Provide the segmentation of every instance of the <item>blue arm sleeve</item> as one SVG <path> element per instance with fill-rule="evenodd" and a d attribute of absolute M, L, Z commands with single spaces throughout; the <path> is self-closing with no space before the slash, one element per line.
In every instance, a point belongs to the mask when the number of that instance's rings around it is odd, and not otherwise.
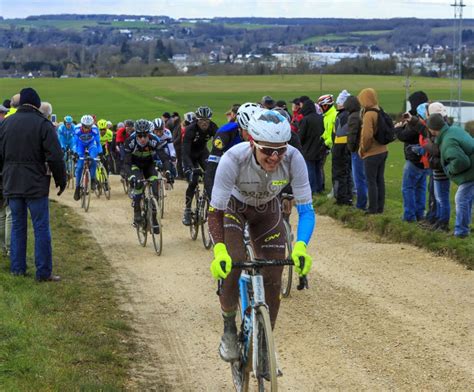
<path fill-rule="evenodd" d="M 316 221 L 315 214 L 312 204 L 308 203 L 309 204 L 295 205 L 298 212 L 299 217 L 297 231 L 297 241 L 303 241 L 307 245 L 311 238 Z"/>
<path fill-rule="evenodd" d="M 100 133 L 97 133 L 95 137 L 96 145 L 97 145 L 98 151 L 99 154 L 103 153 L 102 144 L 101 146 L 100 139 Z"/>

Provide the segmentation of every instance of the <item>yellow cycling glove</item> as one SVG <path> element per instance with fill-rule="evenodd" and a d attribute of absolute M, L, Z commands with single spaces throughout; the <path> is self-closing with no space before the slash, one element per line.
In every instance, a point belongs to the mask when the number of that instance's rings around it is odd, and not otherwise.
<path fill-rule="evenodd" d="M 212 276 L 216 279 L 225 279 L 229 274 L 232 268 L 232 260 L 230 256 L 227 251 L 226 247 L 224 243 L 216 243 L 213 250 L 214 252 L 214 259 L 211 264 L 210 269 Z M 225 270 L 222 268 L 221 263 L 225 263 Z"/>
<path fill-rule="evenodd" d="M 307 254 L 306 249 L 306 244 L 302 241 L 297 241 L 294 246 L 291 256 L 294 263 L 296 272 L 301 276 L 306 276 L 309 272 L 311 268 L 312 262 L 312 258 Z M 302 270 L 301 267 L 300 258 L 304 258 L 304 266 Z"/>

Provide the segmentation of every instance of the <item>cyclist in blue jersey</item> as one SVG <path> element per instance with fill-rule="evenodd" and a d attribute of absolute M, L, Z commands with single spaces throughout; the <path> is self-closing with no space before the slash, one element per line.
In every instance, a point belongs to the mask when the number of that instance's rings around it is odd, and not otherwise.
<path fill-rule="evenodd" d="M 61 147 L 65 153 L 68 149 L 74 152 L 74 128 L 73 119 L 70 115 L 64 116 L 64 121 L 57 129 L 57 131 Z"/>
<path fill-rule="evenodd" d="M 87 150 L 89 155 L 92 160 L 90 165 L 91 183 L 91 187 L 94 191 L 97 185 L 96 176 L 96 163 L 94 159 L 103 152 L 100 141 L 100 134 L 98 129 L 94 124 L 94 118 L 90 115 L 84 115 L 81 119 L 81 123 L 76 126 L 74 132 L 74 150 L 78 157 L 79 158 L 84 158 Z M 82 171 L 84 163 L 84 159 L 79 159 L 76 168 L 76 187 L 74 195 L 74 200 L 80 200 L 80 183 Z"/>

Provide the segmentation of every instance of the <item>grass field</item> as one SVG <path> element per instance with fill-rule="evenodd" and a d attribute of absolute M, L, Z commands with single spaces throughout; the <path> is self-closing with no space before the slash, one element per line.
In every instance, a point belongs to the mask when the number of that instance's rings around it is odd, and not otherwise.
<path fill-rule="evenodd" d="M 117 78 L 101 79 L 97 78 L 61 79 L 0 79 L 0 96 L 2 100 L 13 95 L 25 86 L 31 86 L 37 89 L 43 100 L 51 102 L 55 113 L 61 118 L 68 113 L 76 118 L 85 113 L 93 113 L 116 122 L 129 118 L 135 119 L 141 117 L 151 118 L 156 117 L 164 111 L 177 111 L 181 113 L 193 110 L 200 105 L 208 105 L 213 109 L 217 124 L 226 120 L 224 114 L 232 104 L 250 101 L 258 101 L 267 93 L 276 99 L 284 99 L 288 102 L 298 96 L 307 95 L 315 99 L 325 93 L 338 94 L 343 88 L 354 94 L 366 87 L 373 87 L 378 91 L 381 104 L 388 112 L 395 113 L 402 111 L 405 94 L 403 86 L 404 78 L 399 76 L 337 75 L 285 75 L 280 76 L 174 77 L 139 78 Z M 432 99 L 450 99 L 450 80 L 430 78 L 412 78 L 413 90 L 425 90 Z M 463 99 L 474 101 L 474 80 L 465 80 L 463 84 Z M 322 89 L 319 88 L 322 78 Z"/>
<path fill-rule="evenodd" d="M 344 88 L 355 94 L 365 87 L 373 87 L 378 91 L 381 104 L 387 111 L 394 113 L 402 111 L 405 94 L 402 77 L 393 77 L 358 75 L 323 75 L 323 89 L 320 91 L 320 76 L 305 75 L 301 76 L 263 76 L 143 78 L 83 79 L 36 79 L 32 80 L 0 79 L 0 99 L 9 97 L 24 87 L 30 85 L 36 88 L 43 99 L 51 102 L 59 118 L 71 113 L 77 120 L 83 113 L 93 113 L 116 122 L 128 118 L 136 119 L 142 117 L 150 119 L 159 116 L 165 111 L 177 111 L 183 113 L 194 109 L 200 105 L 208 105 L 214 110 L 216 123 L 220 125 L 225 122 L 224 114 L 232 104 L 250 101 L 259 101 L 263 95 L 269 94 L 275 98 L 289 101 L 295 97 L 305 94 L 315 99 L 322 93 L 337 93 Z M 386 168 L 387 202 L 387 213 L 381 217 L 373 220 L 373 226 L 379 231 L 399 229 L 396 239 L 424 245 L 439 252 L 439 247 L 460 249 L 456 256 L 474 267 L 474 241 L 462 242 L 437 235 L 431 235 L 426 238 L 426 232 L 407 226 L 400 221 L 402 214 L 401 181 L 404 162 L 402 143 L 391 143 L 389 157 Z M 413 78 L 413 90 L 425 90 L 432 100 L 450 98 L 450 81 L 445 79 L 421 78 Z M 463 99 L 474 101 L 474 80 L 465 80 L 463 84 Z M 341 207 L 335 211 L 330 204 L 320 200 L 320 210 L 337 217 L 341 212 L 347 215 Z M 373 228 L 361 224 L 365 218 L 356 216 L 354 227 L 365 228 Z M 455 186 L 451 192 L 454 197 Z M 328 161 L 327 168 L 331 167 Z"/>
<path fill-rule="evenodd" d="M 51 224 L 53 243 L 53 263 L 54 273 L 62 275 L 63 281 L 58 283 L 36 283 L 34 279 L 33 236 L 30 224 L 27 260 L 29 277 L 12 277 L 9 272 L 9 262 L 0 255 L 0 391 L 120 391 L 125 390 L 134 349 L 132 334 L 128 315 L 120 310 L 118 302 L 119 294 L 111 277 L 111 268 L 94 238 L 82 228 L 84 221 L 70 209 L 51 201 Z"/>

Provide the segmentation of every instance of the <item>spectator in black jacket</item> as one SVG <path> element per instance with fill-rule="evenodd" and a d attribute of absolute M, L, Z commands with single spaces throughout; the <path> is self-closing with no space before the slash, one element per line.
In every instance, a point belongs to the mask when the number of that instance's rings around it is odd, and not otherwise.
<path fill-rule="evenodd" d="M 27 230 L 27 213 L 29 209 L 32 220 L 35 237 L 35 250 L 36 280 L 41 281 L 59 281 L 59 276 L 52 275 L 52 254 L 48 199 L 50 186 L 51 172 L 59 189 L 58 196 L 62 193 L 66 186 L 66 172 L 63 155 L 55 129 L 52 123 L 41 115 L 38 109 L 41 103 L 40 98 L 35 90 L 31 88 L 25 88 L 20 93 L 20 106 L 15 114 L 8 117 L 0 126 L 0 166 L 3 176 L 3 193 L 12 211 L 11 270 L 12 275 L 25 275 L 27 267 L 26 262 Z"/>
<path fill-rule="evenodd" d="M 350 95 L 347 90 L 343 90 L 336 99 L 336 103 L 338 112 L 336 119 L 335 132 L 333 136 L 332 159 L 332 177 L 334 196 L 338 205 L 352 205 L 352 189 L 351 166 L 351 155 L 347 146 L 349 129 L 348 124 L 349 112 L 345 110 L 344 103 Z"/>
<path fill-rule="evenodd" d="M 356 96 L 349 96 L 344 103 L 345 110 L 349 113 L 348 120 L 348 137 L 347 146 L 351 154 L 351 166 L 354 185 L 357 199 L 356 204 L 356 208 L 363 210 L 365 210 L 367 206 L 368 188 L 363 161 L 358 154 L 362 122 L 360 113 L 361 109 L 361 105 Z"/>
<path fill-rule="evenodd" d="M 411 109 L 408 113 L 405 113 L 402 122 L 398 123 L 395 128 L 398 139 L 404 143 L 404 152 L 406 161 L 403 173 L 402 185 L 403 207 L 404 207 L 403 220 L 409 222 L 423 221 L 426 201 L 426 182 L 427 172 L 421 160 L 420 151 L 420 137 L 427 138 L 427 131 L 424 124 L 417 115 L 417 106 L 428 103 L 428 98 L 424 92 L 419 91 L 412 94 L 409 98 Z"/>
<path fill-rule="evenodd" d="M 323 160 L 322 152 L 323 148 L 323 141 L 321 137 L 324 131 L 323 117 L 317 114 L 314 102 L 309 98 L 304 101 L 300 112 L 303 116 L 299 124 L 299 130 L 298 134 L 302 145 L 302 154 L 306 162 L 308 169 L 309 180 L 311 188 L 313 194 L 323 192 L 322 164 Z"/>

